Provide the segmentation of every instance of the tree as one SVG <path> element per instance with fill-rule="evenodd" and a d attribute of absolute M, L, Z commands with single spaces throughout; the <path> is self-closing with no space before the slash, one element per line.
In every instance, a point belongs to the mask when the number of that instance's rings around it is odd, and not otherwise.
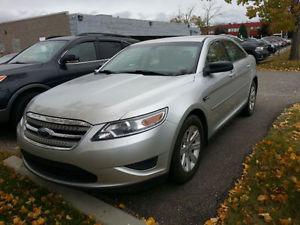
<path fill-rule="evenodd" d="M 289 31 L 293 32 L 292 38 L 292 42 L 291 51 L 289 59 L 292 60 L 299 60 L 300 58 L 299 54 L 300 36 L 300 0 L 237 0 L 237 3 L 247 6 L 247 17 L 252 18 L 259 16 L 263 22 L 269 22 L 273 32 L 282 32 L 280 31 L 289 32 Z M 224 0 L 228 3 L 232 3 L 232 0 Z"/>
<path fill-rule="evenodd" d="M 248 34 L 247 27 L 243 24 L 242 23 L 239 29 L 238 36 L 239 37 L 241 38 L 244 39 L 248 38 Z"/>
<path fill-rule="evenodd" d="M 195 9 L 195 6 L 193 6 L 188 8 L 184 11 L 186 12 L 182 12 L 182 11 L 179 7 L 178 12 L 178 13 L 175 17 L 170 20 L 170 22 L 181 23 L 186 24 L 190 24 L 191 22 L 192 17 L 194 16 L 193 13 Z"/>
<path fill-rule="evenodd" d="M 221 6 L 218 4 L 217 4 L 216 0 L 205 0 L 205 2 L 206 3 L 202 4 L 202 8 L 204 11 L 204 15 L 203 15 L 205 26 L 207 27 L 211 26 L 213 20 L 218 16 L 222 15 L 221 10 Z"/>
<path fill-rule="evenodd" d="M 204 27 L 205 25 L 205 23 L 200 16 L 193 15 L 191 18 L 190 22 L 194 25 L 198 27 L 200 29 Z"/>
<path fill-rule="evenodd" d="M 178 11 L 178 14 L 173 18 L 169 21 L 171 22 L 180 23 L 191 25 L 193 25 L 199 28 L 200 29 L 205 26 L 203 25 L 205 24 L 201 17 L 194 14 L 195 6 L 192 7 L 188 8 L 184 11 L 186 12 L 182 12 L 180 8 Z"/>
<path fill-rule="evenodd" d="M 263 23 L 259 30 L 259 35 L 262 36 L 270 36 L 271 34 L 270 29 L 270 25 L 265 23 Z"/>

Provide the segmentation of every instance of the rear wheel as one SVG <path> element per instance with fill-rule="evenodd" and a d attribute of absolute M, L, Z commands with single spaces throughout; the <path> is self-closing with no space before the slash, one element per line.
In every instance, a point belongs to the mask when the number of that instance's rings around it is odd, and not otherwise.
<path fill-rule="evenodd" d="M 10 117 L 10 123 L 13 128 L 16 128 L 23 115 L 25 109 L 30 100 L 40 93 L 41 92 L 30 92 L 19 97 L 15 102 L 12 109 Z"/>
<path fill-rule="evenodd" d="M 191 179 L 197 170 L 199 165 L 200 157 L 200 152 L 204 143 L 203 128 L 201 121 L 198 117 L 192 115 L 187 118 L 182 126 L 177 139 L 174 150 L 170 170 L 170 177 L 174 182 L 179 183 L 184 183 Z"/>

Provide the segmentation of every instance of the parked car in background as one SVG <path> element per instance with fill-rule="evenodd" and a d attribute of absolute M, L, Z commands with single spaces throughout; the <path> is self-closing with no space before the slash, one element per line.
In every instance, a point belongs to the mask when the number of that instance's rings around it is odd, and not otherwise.
<path fill-rule="evenodd" d="M 45 41 L 39 42 L 24 50 L 7 63 L 0 65 L 0 122 L 5 122 L 9 121 L 15 126 L 22 116 L 25 108 L 29 101 L 37 95 L 57 85 L 91 72 L 98 68 L 119 51 L 133 43 L 137 42 L 136 40 L 123 37 L 114 37 L 94 35 L 84 35 L 80 36 L 74 36 L 53 38 Z"/>
<path fill-rule="evenodd" d="M 260 52 L 263 56 L 263 59 L 267 58 L 271 53 L 269 50 L 269 46 L 265 43 L 264 42 L 259 40 L 260 39 L 253 38 L 249 38 L 244 40 L 244 43 L 252 43 L 256 45 L 257 46 L 255 50 L 256 52 Z"/>
<path fill-rule="evenodd" d="M 276 49 L 277 50 L 278 50 L 282 47 L 281 42 L 279 42 L 277 38 L 273 38 L 272 36 L 266 36 L 268 37 L 263 37 L 262 40 L 266 41 L 274 45 Z"/>
<path fill-rule="evenodd" d="M 251 41 L 243 40 L 235 36 L 231 35 L 225 35 L 223 36 L 227 36 L 231 38 L 241 45 L 241 46 L 248 54 L 253 55 L 256 61 L 257 62 L 261 61 L 266 58 L 269 54 L 266 48 L 262 46 L 262 45 L 255 41 Z"/>
<path fill-rule="evenodd" d="M 262 38 L 263 39 L 257 39 L 260 41 L 264 43 L 268 46 L 268 51 L 271 53 L 275 53 L 279 48 L 279 47 L 267 40 Z"/>
<path fill-rule="evenodd" d="M 282 38 L 286 41 L 287 45 L 291 45 L 291 40 L 286 38 Z"/>
<path fill-rule="evenodd" d="M 15 56 L 18 54 L 16 53 L 13 53 L 5 55 L 1 57 L 0 58 L 0 65 L 6 63 L 10 60 Z"/>
<path fill-rule="evenodd" d="M 288 44 L 287 40 L 277 36 L 268 36 L 266 37 L 261 38 L 265 40 L 266 40 L 277 46 L 278 50 L 279 49 L 288 45 Z"/>
<path fill-rule="evenodd" d="M 257 88 L 256 64 L 254 58 L 246 53 L 241 47 L 229 38 L 220 36 L 195 36 L 160 39 L 138 43 L 130 46 L 116 56 L 95 73 L 76 79 L 56 87 L 34 98 L 28 106 L 19 125 L 17 134 L 25 165 L 32 172 L 45 179 L 62 184 L 80 187 L 103 188 L 135 184 L 167 173 L 174 182 L 183 183 L 191 179 L 197 170 L 200 162 L 200 154 L 207 140 L 227 122 L 241 111 L 248 116 L 254 113 Z"/>

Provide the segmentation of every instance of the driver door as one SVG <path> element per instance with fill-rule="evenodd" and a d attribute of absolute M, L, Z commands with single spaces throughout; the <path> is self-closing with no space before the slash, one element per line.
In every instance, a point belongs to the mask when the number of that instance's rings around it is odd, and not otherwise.
<path fill-rule="evenodd" d="M 230 115 L 234 106 L 234 100 L 233 98 L 234 88 L 232 80 L 235 75 L 235 70 L 233 69 L 232 71 L 213 73 L 205 77 L 204 78 L 208 88 L 205 91 L 203 99 L 206 104 L 210 112 L 210 116 L 212 124 L 214 124 L 215 130 L 219 128 L 226 120 Z M 222 42 L 220 41 L 215 41 L 210 44 L 207 54 L 206 59 L 206 65 L 210 63 L 222 61 L 231 61 Z"/>

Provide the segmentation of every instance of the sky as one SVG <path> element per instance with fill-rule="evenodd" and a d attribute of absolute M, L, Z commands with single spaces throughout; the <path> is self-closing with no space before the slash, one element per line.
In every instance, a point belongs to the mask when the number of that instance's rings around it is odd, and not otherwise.
<path fill-rule="evenodd" d="M 188 8 L 195 6 L 195 10 L 194 13 L 199 16 L 203 15 L 203 5 L 206 0 L 162 0 L 50 0 L 46 1 L 36 0 L 0 0 L 0 22 L 10 21 L 30 17 L 65 11 L 72 13 L 99 14 L 107 14 L 124 18 L 129 18 L 151 20 L 168 21 L 178 13 L 179 9 L 183 12 Z M 216 5 L 221 8 L 219 16 L 214 19 L 214 24 L 233 22 L 245 22 L 249 19 L 245 16 L 246 12 L 245 7 L 236 5 L 235 3 L 231 4 L 227 4 L 224 0 L 214 0 Z"/>

